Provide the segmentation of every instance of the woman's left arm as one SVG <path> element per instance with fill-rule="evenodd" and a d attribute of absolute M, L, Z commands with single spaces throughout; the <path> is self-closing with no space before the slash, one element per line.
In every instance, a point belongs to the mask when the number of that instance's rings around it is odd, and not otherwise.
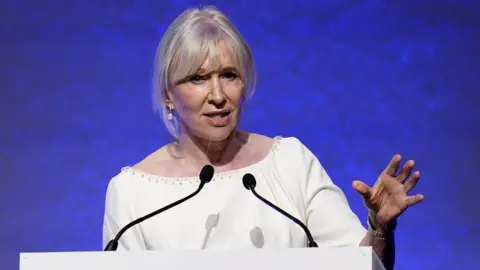
<path fill-rule="evenodd" d="M 418 182 L 421 174 L 417 171 L 412 173 L 414 162 L 410 160 L 406 162 L 402 169 L 399 171 L 401 160 L 400 155 L 395 155 L 389 164 L 381 174 L 373 187 L 371 187 L 360 181 L 353 181 L 353 187 L 363 198 L 364 203 L 369 211 L 368 222 L 369 229 L 360 244 L 362 246 L 371 246 L 387 270 L 393 269 L 395 261 L 395 253 L 394 230 L 396 226 L 396 220 L 407 208 L 422 201 L 424 197 L 420 194 L 409 196 L 407 194 Z"/>
<path fill-rule="evenodd" d="M 399 171 L 401 160 L 400 155 L 395 155 L 384 171 L 380 175 L 374 186 L 370 187 L 361 181 L 352 182 L 353 187 L 363 198 L 364 203 L 369 211 L 368 222 L 369 227 L 366 231 L 357 216 L 352 211 L 344 194 L 340 188 L 334 184 L 325 170 L 318 160 L 309 149 L 297 140 L 292 149 L 282 168 L 289 172 L 294 171 L 295 175 L 288 178 L 296 177 L 301 180 L 303 202 L 305 206 L 305 221 L 315 240 L 323 245 L 334 247 L 351 246 L 372 246 L 374 251 L 387 269 L 392 269 L 395 262 L 394 230 L 397 218 L 410 206 L 414 205 L 423 200 L 423 195 L 419 194 L 412 196 L 406 194 L 418 183 L 420 176 L 419 172 L 412 172 L 414 165 L 414 161 L 407 161 L 403 168 Z"/>

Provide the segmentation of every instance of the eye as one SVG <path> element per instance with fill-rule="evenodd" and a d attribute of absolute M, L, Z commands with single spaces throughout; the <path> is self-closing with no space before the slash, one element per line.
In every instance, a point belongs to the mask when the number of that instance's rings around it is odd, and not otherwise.
<path fill-rule="evenodd" d="M 203 81 L 207 79 L 206 76 L 194 75 L 190 77 L 188 81 L 195 84 L 199 84 Z"/>
<path fill-rule="evenodd" d="M 238 75 L 233 72 L 229 71 L 228 72 L 224 72 L 222 75 L 222 78 L 224 78 L 228 80 L 233 80 L 237 79 Z"/>

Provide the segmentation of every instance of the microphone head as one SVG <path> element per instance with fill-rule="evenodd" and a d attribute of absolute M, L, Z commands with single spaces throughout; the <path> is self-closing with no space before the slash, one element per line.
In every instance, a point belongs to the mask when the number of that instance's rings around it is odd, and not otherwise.
<path fill-rule="evenodd" d="M 246 189 L 251 190 L 255 188 L 256 186 L 256 182 L 255 178 L 252 174 L 248 173 L 244 175 L 242 179 L 243 184 Z"/>
<path fill-rule="evenodd" d="M 205 165 L 202 169 L 199 176 L 200 180 L 202 183 L 206 183 L 210 182 L 213 177 L 214 173 L 214 169 L 213 166 L 209 165 Z"/>

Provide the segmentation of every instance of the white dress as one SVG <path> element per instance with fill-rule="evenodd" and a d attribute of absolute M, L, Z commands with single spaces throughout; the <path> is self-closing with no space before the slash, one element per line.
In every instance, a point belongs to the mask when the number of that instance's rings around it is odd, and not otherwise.
<path fill-rule="evenodd" d="M 187 201 L 131 228 L 122 236 L 119 242 L 118 250 L 204 249 L 267 248 L 274 247 L 278 248 L 303 247 L 307 245 L 306 235 L 300 227 L 256 198 L 250 191 L 243 187 L 242 178 L 245 173 L 252 173 L 257 180 L 256 191 L 261 195 L 306 224 L 319 246 L 358 246 L 366 231 L 358 218 L 351 210 L 343 192 L 334 184 L 312 152 L 295 137 L 276 137 L 271 151 L 266 158 L 255 164 L 236 170 L 215 174 L 213 178 L 198 195 Z M 131 221 L 192 193 L 198 188 L 199 181 L 197 177 L 174 178 L 151 175 L 130 167 L 124 167 L 120 173 L 111 179 L 107 188 L 103 232 L 103 247 L 107 244 L 121 228 Z"/>

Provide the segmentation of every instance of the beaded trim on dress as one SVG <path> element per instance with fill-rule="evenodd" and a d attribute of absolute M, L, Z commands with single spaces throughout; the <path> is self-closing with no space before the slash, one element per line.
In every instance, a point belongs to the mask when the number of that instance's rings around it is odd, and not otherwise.
<path fill-rule="evenodd" d="M 151 174 L 129 166 L 126 166 L 121 169 L 121 173 L 129 173 L 133 176 L 141 178 L 153 183 L 162 183 L 176 185 L 184 185 L 188 184 L 199 183 L 198 176 L 180 177 L 174 177 L 162 176 Z M 280 143 L 283 138 L 282 136 L 277 136 L 273 138 L 273 143 L 271 148 L 268 154 L 263 159 L 258 162 L 241 168 L 218 173 L 215 173 L 211 181 L 229 179 L 238 174 L 248 169 L 252 169 L 254 167 L 262 165 L 265 162 L 279 149 Z"/>

